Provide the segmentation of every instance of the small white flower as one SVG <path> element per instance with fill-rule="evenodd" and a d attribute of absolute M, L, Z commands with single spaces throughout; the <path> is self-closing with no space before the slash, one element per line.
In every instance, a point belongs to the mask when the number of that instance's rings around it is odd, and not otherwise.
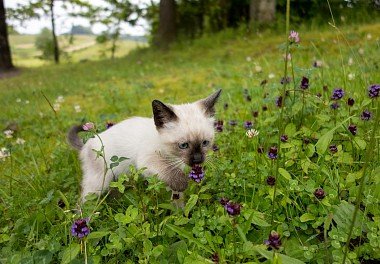
<path fill-rule="evenodd" d="M 162 94 L 166 91 L 164 89 L 160 89 L 157 91 L 161 94 Z"/>
<path fill-rule="evenodd" d="M 25 104 L 29 104 L 30 103 L 28 99 L 27 101 L 26 99 Z"/>
<path fill-rule="evenodd" d="M 362 55 L 364 54 L 364 49 L 362 48 L 361 47 L 358 51 L 359 54 Z"/>
<path fill-rule="evenodd" d="M 25 140 L 21 138 L 17 138 L 16 140 L 16 144 L 23 145 L 25 142 Z"/>
<path fill-rule="evenodd" d="M 246 135 L 248 138 L 252 138 L 257 136 L 259 135 L 259 131 L 258 131 L 255 129 L 250 129 L 246 131 Z"/>
<path fill-rule="evenodd" d="M 39 115 L 42 119 L 44 116 L 45 115 L 41 112 L 39 112 Z"/>
<path fill-rule="evenodd" d="M 262 67 L 258 65 L 256 65 L 255 68 L 255 70 L 257 73 L 262 72 Z"/>
<path fill-rule="evenodd" d="M 344 16 L 341 16 L 340 18 L 342 22 L 346 22 L 344 21 L 346 20 Z"/>
<path fill-rule="evenodd" d="M 81 108 L 80 105 L 75 105 L 74 108 L 75 112 L 77 112 L 77 113 L 81 112 Z"/>
<path fill-rule="evenodd" d="M 348 79 L 351 80 L 355 79 L 355 74 L 353 73 L 349 73 L 348 75 Z"/>
<path fill-rule="evenodd" d="M 276 75 L 272 73 L 271 72 L 268 76 L 269 79 L 273 79 L 275 76 Z"/>
<path fill-rule="evenodd" d="M 253 59 L 249 56 L 247 56 L 246 59 L 247 62 L 251 62 L 252 60 Z"/>
<path fill-rule="evenodd" d="M 6 138 L 12 138 L 13 136 L 14 131 L 12 130 L 6 130 L 3 132 Z"/>
<path fill-rule="evenodd" d="M 317 67 L 318 68 L 323 66 L 323 62 L 320 60 L 316 60 L 314 63 L 314 67 Z"/>
<path fill-rule="evenodd" d="M 17 98 L 16 101 L 17 103 L 21 103 L 22 100 L 19 98 Z"/>
<path fill-rule="evenodd" d="M 367 39 L 370 40 L 372 39 L 372 36 L 369 32 L 367 35 Z"/>
<path fill-rule="evenodd" d="M 55 111 L 59 111 L 60 109 L 60 104 L 58 103 L 54 103 L 53 108 Z"/>
<path fill-rule="evenodd" d="M 0 154 L 0 160 L 2 160 L 10 156 L 10 154 L 9 150 L 3 147 L 2 149 L 1 147 Z"/>
<path fill-rule="evenodd" d="M 353 65 L 353 59 L 351 56 L 348 61 L 348 65 L 350 66 Z"/>
<path fill-rule="evenodd" d="M 64 102 L 64 97 L 61 95 L 57 97 L 56 102 L 56 103 L 60 103 Z"/>

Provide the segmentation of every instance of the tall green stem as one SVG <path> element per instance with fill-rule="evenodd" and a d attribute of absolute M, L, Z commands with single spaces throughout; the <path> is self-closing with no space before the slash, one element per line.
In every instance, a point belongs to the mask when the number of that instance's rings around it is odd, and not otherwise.
<path fill-rule="evenodd" d="M 284 130 L 284 126 L 282 125 L 283 121 L 283 114 L 285 106 L 286 88 L 287 84 L 288 64 L 288 60 L 287 55 L 289 52 L 289 41 L 288 36 L 289 32 L 290 10 L 290 0 L 287 0 L 286 9 L 286 53 L 285 60 L 284 77 L 282 95 L 282 104 L 280 108 L 280 116 L 278 124 L 278 129 L 279 133 L 278 138 L 278 151 L 280 151 L 281 138 L 281 134 L 282 136 Z M 277 179 L 280 159 L 279 160 L 280 155 L 278 155 L 276 165 L 276 169 L 274 174 L 275 180 L 274 190 L 273 197 L 271 213 L 271 225 L 273 225 L 274 219 L 274 214 L 276 193 L 277 189 L 276 187 L 278 183 Z"/>
<path fill-rule="evenodd" d="M 363 166 L 363 172 L 362 176 L 360 180 L 358 192 L 356 198 L 356 202 L 355 207 L 350 226 L 344 253 L 343 258 L 342 264 L 345 264 L 345 260 L 346 260 L 349 249 L 349 246 L 352 235 L 356 220 L 360 205 L 363 195 L 364 187 L 367 174 L 367 170 L 371 161 L 371 159 L 373 152 L 376 139 L 376 132 L 377 132 L 379 128 L 380 118 L 380 104 L 378 101 L 377 106 L 376 115 L 376 119 L 374 122 L 373 129 L 370 137 L 370 141 L 368 145 L 367 146 L 365 158 L 365 162 Z"/>

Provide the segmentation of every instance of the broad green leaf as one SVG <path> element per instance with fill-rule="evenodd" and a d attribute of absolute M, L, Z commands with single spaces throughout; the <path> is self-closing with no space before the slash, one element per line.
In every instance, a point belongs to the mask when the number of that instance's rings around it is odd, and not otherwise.
<path fill-rule="evenodd" d="M 197 245 L 199 248 L 204 250 L 208 252 L 209 253 L 213 253 L 211 249 L 205 245 L 204 245 L 199 241 L 195 238 L 193 236 L 191 233 L 183 228 L 181 228 L 171 224 L 166 224 L 166 228 L 167 227 L 179 235 L 187 239 L 191 242 Z"/>
<path fill-rule="evenodd" d="M 365 140 L 362 139 L 358 137 L 354 137 L 354 140 L 353 140 L 355 144 L 356 147 L 362 150 L 364 150 L 366 148 L 366 144 Z"/>
<path fill-rule="evenodd" d="M 315 216 L 313 214 L 309 213 L 307 213 L 303 214 L 300 218 L 301 223 L 302 222 L 305 222 L 310 221 L 315 219 Z"/>
<path fill-rule="evenodd" d="M 186 204 L 184 211 L 186 217 L 188 217 L 189 213 L 191 210 L 196 204 L 198 200 L 198 195 L 194 194 L 192 194 L 189 199 L 187 203 Z"/>
<path fill-rule="evenodd" d="M 239 235 L 243 242 L 247 242 L 247 239 L 244 233 L 238 224 L 236 227 Z"/>
<path fill-rule="evenodd" d="M 290 137 L 291 137 L 295 134 L 297 130 L 296 131 L 296 127 L 294 123 L 288 123 L 285 128 L 285 134 L 289 136 Z"/>
<path fill-rule="evenodd" d="M 96 239 L 101 238 L 109 234 L 111 232 L 107 231 L 94 231 L 96 232 L 91 232 L 87 237 L 87 239 Z"/>
<path fill-rule="evenodd" d="M 110 160 L 113 162 L 117 162 L 118 160 L 118 156 L 112 156 Z"/>
<path fill-rule="evenodd" d="M 130 158 L 123 157 L 119 157 L 118 162 L 121 162 L 125 160 L 128 160 Z"/>
<path fill-rule="evenodd" d="M 114 169 L 113 168 L 118 166 L 119 164 L 119 162 L 115 162 L 110 164 L 110 169 Z"/>
<path fill-rule="evenodd" d="M 290 173 L 285 170 L 286 169 L 280 168 L 279 167 L 278 171 L 285 179 L 290 180 L 291 178 L 291 177 Z"/>
<path fill-rule="evenodd" d="M 334 130 L 331 130 L 327 132 L 327 133 L 320 137 L 320 138 L 316 144 L 316 147 L 317 153 L 321 155 L 324 154 L 331 142 L 333 138 Z"/>
<path fill-rule="evenodd" d="M 74 259 L 75 259 L 78 254 L 79 254 L 80 250 L 80 245 L 76 243 L 72 243 L 64 250 L 62 258 L 62 262 L 60 263 L 65 264 L 69 263 Z"/>

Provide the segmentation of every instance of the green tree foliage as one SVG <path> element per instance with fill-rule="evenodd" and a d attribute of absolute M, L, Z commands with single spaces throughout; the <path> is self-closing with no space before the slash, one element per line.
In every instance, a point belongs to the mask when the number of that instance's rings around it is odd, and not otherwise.
<path fill-rule="evenodd" d="M 35 41 L 35 45 L 37 49 L 41 52 L 41 58 L 47 60 L 49 60 L 53 58 L 54 54 L 54 44 L 51 31 L 47 28 L 43 28 L 40 33 L 37 37 Z"/>

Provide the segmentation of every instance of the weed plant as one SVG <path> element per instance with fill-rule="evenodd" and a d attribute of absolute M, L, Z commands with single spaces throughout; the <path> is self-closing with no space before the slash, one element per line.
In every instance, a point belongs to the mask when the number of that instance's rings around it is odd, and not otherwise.
<path fill-rule="evenodd" d="M 0 210 L 0 263 L 277 263 L 372 263 L 380 259 L 380 218 L 379 79 L 379 25 L 340 29 L 332 20 L 330 32 L 291 32 L 292 27 L 287 23 L 286 36 L 261 35 L 227 38 L 222 34 L 202 39 L 187 47 L 178 47 L 169 53 L 162 54 L 149 50 L 140 50 L 123 59 L 23 70 L 21 76 L 0 81 L 1 102 L 4 107 L 0 119 L 6 128 L 0 139 Z M 71 124 L 93 121 L 96 125 L 88 129 L 85 138 L 93 136 L 126 117 L 134 115 L 151 115 L 150 102 L 154 97 L 172 103 L 191 101 L 221 87 L 224 93 L 217 110 L 215 145 L 205 166 L 204 177 L 199 183 L 192 181 L 185 193 L 186 205 L 182 210 L 174 206 L 164 184 L 154 177 L 141 178 L 141 172 L 132 167 L 111 184 L 111 190 L 101 197 L 92 196 L 82 207 L 78 205 L 81 172 L 76 153 L 67 146 L 64 135 Z M 127 157 L 115 157 L 103 163 L 111 170 Z M 104 156 L 100 148 L 99 159 Z"/>

